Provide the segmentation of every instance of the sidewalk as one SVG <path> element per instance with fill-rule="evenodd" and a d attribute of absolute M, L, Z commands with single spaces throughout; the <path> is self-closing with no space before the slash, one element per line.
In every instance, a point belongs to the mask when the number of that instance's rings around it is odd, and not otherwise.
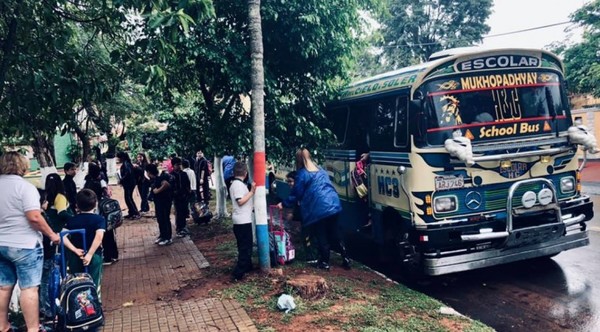
<path fill-rule="evenodd" d="M 105 312 L 105 326 L 100 330 L 105 332 L 146 331 L 258 331 L 252 321 L 240 304 L 233 301 L 210 298 L 194 298 L 183 300 L 176 298 L 177 291 L 191 281 L 200 277 L 200 269 L 208 267 L 209 263 L 189 238 L 178 239 L 174 238 L 174 243 L 169 246 L 161 247 L 153 243 L 158 234 L 156 220 L 151 218 L 143 218 L 137 221 L 127 221 L 117 231 L 118 246 L 120 251 L 120 261 L 110 266 L 105 266 L 102 284 L 103 307 Z"/>

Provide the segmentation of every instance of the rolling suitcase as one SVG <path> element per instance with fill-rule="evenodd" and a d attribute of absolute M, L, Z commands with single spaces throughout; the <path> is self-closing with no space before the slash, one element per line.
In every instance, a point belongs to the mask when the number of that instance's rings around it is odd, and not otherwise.
<path fill-rule="evenodd" d="M 63 331 L 93 331 L 97 328 L 103 325 L 104 319 L 102 307 L 98 297 L 97 288 L 88 272 L 87 265 L 84 273 L 67 274 L 67 267 L 63 237 L 69 234 L 82 234 L 84 250 L 88 250 L 85 239 L 85 229 L 76 230 L 64 231 L 60 233 L 61 241 L 61 252 L 60 256 L 61 266 L 61 281 L 58 312 L 58 330 Z"/>

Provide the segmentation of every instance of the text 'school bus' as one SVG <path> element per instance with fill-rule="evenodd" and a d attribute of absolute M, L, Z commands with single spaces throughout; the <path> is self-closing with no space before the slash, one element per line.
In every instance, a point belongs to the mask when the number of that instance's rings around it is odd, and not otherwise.
<path fill-rule="evenodd" d="M 579 143 L 594 151 L 570 133 L 573 127 L 561 61 L 553 54 L 540 50 L 503 49 L 449 54 L 423 64 L 379 75 L 353 84 L 343 91 L 341 97 L 329 106 L 327 113 L 339 143 L 337 149 L 327 151 L 325 166 L 345 207 L 340 222 L 347 234 L 366 234 L 405 265 L 430 275 L 439 275 L 539 257 L 550 257 L 563 251 L 587 245 L 589 240 L 585 222 L 593 217 L 592 201 L 581 193 L 579 161 L 576 155 Z M 370 152 L 370 164 L 366 167 L 368 195 L 363 199 L 359 198 L 350 178 L 360 156 Z M 357 232 L 369 219 L 373 222 L 361 232 Z"/>

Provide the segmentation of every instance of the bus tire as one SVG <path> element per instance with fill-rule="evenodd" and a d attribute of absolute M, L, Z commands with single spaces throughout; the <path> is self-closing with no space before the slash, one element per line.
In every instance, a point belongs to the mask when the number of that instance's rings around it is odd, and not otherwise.
<path fill-rule="evenodd" d="M 410 222 L 402 218 L 396 211 L 391 210 L 387 210 L 382 214 L 384 231 L 384 253 L 391 256 L 387 258 L 401 267 L 399 273 L 404 280 L 409 281 L 414 281 L 423 275 L 421 256 L 414 245 L 411 243 L 410 230 L 411 229 Z"/>

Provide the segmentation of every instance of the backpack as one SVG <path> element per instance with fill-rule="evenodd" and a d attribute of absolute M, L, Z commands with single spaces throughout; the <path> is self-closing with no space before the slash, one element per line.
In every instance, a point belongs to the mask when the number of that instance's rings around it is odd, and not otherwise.
<path fill-rule="evenodd" d="M 62 282 L 60 301 L 62 314 L 59 317 L 59 327 L 66 331 L 86 331 L 103 325 L 104 318 L 101 304 L 99 301 L 96 286 L 88 273 L 78 273 L 74 275 L 67 275 L 66 279 Z"/>
<path fill-rule="evenodd" d="M 173 197 L 176 199 L 187 199 L 191 193 L 191 185 L 187 173 L 181 171 L 179 172 L 173 172 L 170 176 L 169 183 L 173 191 Z"/>
<path fill-rule="evenodd" d="M 213 174 L 214 171 L 213 166 L 211 162 L 207 160 L 207 174 Z"/>
<path fill-rule="evenodd" d="M 117 228 L 122 225 L 123 221 L 123 217 L 120 205 L 118 201 L 114 199 L 108 198 L 104 198 L 99 202 L 98 206 L 100 214 L 106 219 L 107 225 L 107 230 L 111 230 Z"/>

